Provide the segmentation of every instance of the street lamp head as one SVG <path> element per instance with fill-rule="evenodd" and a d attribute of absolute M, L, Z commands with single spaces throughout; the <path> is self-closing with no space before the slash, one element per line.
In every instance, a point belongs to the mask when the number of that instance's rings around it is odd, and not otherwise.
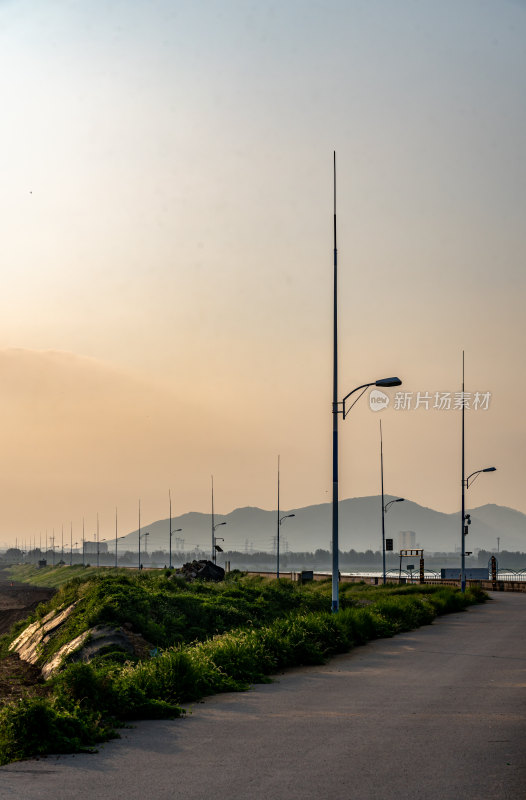
<path fill-rule="evenodd" d="M 388 388 L 389 387 L 400 386 L 403 382 L 397 377 L 393 377 L 389 378 L 386 378 L 375 381 L 375 385 L 378 387 Z"/>
<path fill-rule="evenodd" d="M 484 472 L 491 472 L 496 471 L 496 468 L 494 467 L 489 467 L 482 470 Z"/>
<path fill-rule="evenodd" d="M 405 501 L 405 498 L 399 498 L 394 501 L 396 502 L 401 502 Z"/>

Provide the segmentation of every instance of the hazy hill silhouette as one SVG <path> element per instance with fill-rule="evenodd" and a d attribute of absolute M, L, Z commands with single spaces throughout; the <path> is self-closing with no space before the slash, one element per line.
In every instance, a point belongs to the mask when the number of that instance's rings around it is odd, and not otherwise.
<path fill-rule="evenodd" d="M 394 538 L 396 550 L 398 533 L 405 530 L 415 531 L 417 544 L 429 552 L 454 552 L 460 545 L 460 513 L 446 514 L 407 500 L 402 503 L 393 504 L 386 515 L 386 536 Z M 526 515 L 511 508 L 490 504 L 468 510 L 472 517 L 467 548 L 497 549 L 497 537 L 500 537 L 500 549 L 526 551 Z M 220 542 L 226 551 L 251 549 L 272 552 L 277 523 L 275 510 L 265 510 L 254 507 L 236 508 L 227 515 L 215 514 L 215 521 L 228 523 L 216 530 L 216 536 L 224 536 L 225 542 Z M 381 548 L 381 501 L 379 496 L 370 496 L 340 500 L 340 549 L 364 551 L 370 549 L 374 551 Z M 297 552 L 330 548 L 331 532 L 331 503 L 326 503 L 302 508 L 282 509 L 280 515 L 295 514 L 295 518 L 287 519 L 281 526 L 282 547 Z M 199 545 L 201 549 L 211 550 L 211 514 L 191 512 L 172 519 L 172 529 L 183 528 L 172 539 L 172 550 L 182 549 L 176 546 L 176 536 L 184 539 L 184 549 L 188 551 Z M 162 519 L 143 526 L 141 531 L 149 533 L 147 547 L 149 552 L 168 549 L 169 519 Z M 119 544 L 119 550 L 137 550 L 138 530 L 127 535 Z M 386 495 L 385 502 L 395 498 Z"/>

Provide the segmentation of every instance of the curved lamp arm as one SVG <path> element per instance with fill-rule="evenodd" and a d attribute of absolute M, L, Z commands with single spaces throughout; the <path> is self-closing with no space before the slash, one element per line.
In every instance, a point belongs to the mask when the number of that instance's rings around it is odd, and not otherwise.
<path fill-rule="evenodd" d="M 345 396 L 341 402 L 342 408 L 343 409 L 339 410 L 342 414 L 344 420 L 352 408 L 364 393 L 369 386 L 377 386 L 383 388 L 385 388 L 402 385 L 402 381 L 397 377 L 393 377 L 382 379 L 367 383 L 355 388 Z M 361 393 L 353 402 L 347 410 L 345 407 L 346 400 L 352 395 L 361 390 Z"/>
<path fill-rule="evenodd" d="M 213 526 L 213 531 L 215 532 L 216 529 L 221 526 L 227 524 L 226 522 L 222 522 Z"/>
<path fill-rule="evenodd" d="M 496 467 L 489 467 L 487 468 L 481 469 L 473 472 L 467 477 L 465 483 L 466 489 L 468 489 L 470 484 L 470 479 L 473 478 L 471 485 L 475 481 L 479 474 L 488 472 L 492 472 L 496 471 Z"/>
<path fill-rule="evenodd" d="M 390 505 L 394 503 L 401 502 L 405 501 L 405 498 L 398 498 L 388 502 L 384 507 L 384 513 L 387 513 L 387 511 Z"/>

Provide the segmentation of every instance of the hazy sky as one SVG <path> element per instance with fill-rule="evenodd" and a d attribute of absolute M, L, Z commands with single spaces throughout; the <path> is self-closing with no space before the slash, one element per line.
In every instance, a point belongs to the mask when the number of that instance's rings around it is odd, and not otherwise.
<path fill-rule="evenodd" d="M 494 464 L 499 472 L 481 477 L 469 492 L 469 505 L 497 502 L 525 511 L 526 444 L 524 346 L 526 159 L 526 3 L 512 0 L 346 0 L 265 2 L 136 0 L 0 0 L 0 258 L 2 281 L 0 325 L 1 487 L 0 543 L 73 524 L 77 539 L 83 514 L 89 531 L 99 510 L 102 536 L 109 535 L 116 504 L 124 533 L 135 527 L 139 496 L 145 522 L 167 516 L 169 487 L 176 513 L 210 510 L 210 473 L 214 473 L 217 511 L 248 505 L 275 508 L 277 454 L 281 453 L 281 506 L 290 508 L 331 499 L 332 153 L 338 151 L 341 395 L 367 381 L 397 373 L 409 392 L 455 392 L 461 389 L 461 351 L 466 350 L 466 391 L 491 392 L 490 408 L 467 413 L 467 471 Z M 386 491 L 450 513 L 460 505 L 460 412 L 452 410 L 395 410 L 393 389 L 390 407 L 383 412 Z M 341 428 L 341 497 L 379 492 L 379 418 L 363 397 Z M 352 547 L 352 531 L 341 531 L 341 546 Z"/>

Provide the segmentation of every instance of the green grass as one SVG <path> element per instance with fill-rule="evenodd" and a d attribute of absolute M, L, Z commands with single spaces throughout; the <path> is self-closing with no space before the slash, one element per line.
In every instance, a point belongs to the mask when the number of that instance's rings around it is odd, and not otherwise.
<path fill-rule="evenodd" d="M 101 573 L 110 571 L 112 568 L 104 567 L 88 566 L 84 567 L 81 565 L 67 566 L 49 566 L 41 568 L 29 564 L 25 565 L 17 565 L 4 568 L 4 572 L 8 574 L 11 579 L 17 581 L 48 588 L 58 588 L 67 583 L 75 577 L 79 577 L 83 579 L 94 576 Z"/>
<path fill-rule="evenodd" d="M 36 610 L 36 619 L 51 610 L 75 602 L 76 608 L 62 630 L 48 641 L 42 657 L 46 659 L 62 644 L 93 625 L 98 623 L 121 624 L 128 622 L 159 650 L 156 656 L 143 661 L 124 661 L 121 653 L 108 653 L 89 664 L 69 663 L 49 683 L 49 696 L 6 705 L 0 712 L 0 763 L 44 752 L 73 752 L 115 735 L 114 729 L 128 719 L 180 716 L 183 712 L 181 705 L 218 692 L 243 690 L 255 682 L 268 681 L 273 673 L 293 666 L 323 663 L 327 658 L 372 640 L 431 623 L 438 614 L 461 610 L 486 598 L 481 591 L 468 590 L 464 595 L 454 588 L 435 586 L 372 587 L 364 584 L 341 584 L 341 612 L 331 615 L 331 580 L 301 586 L 288 581 L 234 575 L 224 583 L 214 584 L 169 579 L 166 573 L 132 573 L 122 570 L 106 570 L 64 583 L 50 602 Z M 4 637 L 4 647 L 14 637 Z"/>

